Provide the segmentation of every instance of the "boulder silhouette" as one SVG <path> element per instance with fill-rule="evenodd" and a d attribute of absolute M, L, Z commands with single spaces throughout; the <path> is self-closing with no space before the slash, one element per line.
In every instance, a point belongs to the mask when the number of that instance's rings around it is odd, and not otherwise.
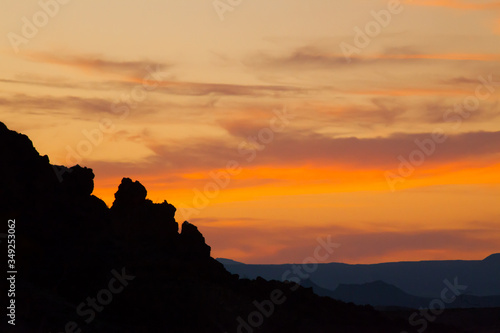
<path fill-rule="evenodd" d="M 145 202 L 147 194 L 147 191 L 145 187 L 137 181 L 133 182 L 130 178 L 124 178 L 118 188 L 118 190 L 115 194 L 115 200 L 113 206 L 117 207 L 121 206 L 125 207 L 129 205 L 136 206 L 134 205 L 139 205 Z"/>

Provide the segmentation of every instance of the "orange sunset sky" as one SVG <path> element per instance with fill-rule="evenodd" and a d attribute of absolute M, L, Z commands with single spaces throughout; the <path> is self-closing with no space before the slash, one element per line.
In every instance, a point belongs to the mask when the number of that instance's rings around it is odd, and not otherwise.
<path fill-rule="evenodd" d="M 177 207 L 176 220 L 196 223 L 212 249 L 212 255 L 250 263 L 299 263 L 313 254 L 320 236 L 342 244 L 325 262 L 368 263 L 407 260 L 448 259 L 481 259 L 500 250 L 500 1 L 476 0 L 397 1 L 359 0 L 244 0 L 240 1 L 114 0 L 100 1 L 12 0 L 2 2 L 0 52 L 0 118 L 9 128 L 28 135 L 41 155 L 48 155 L 53 164 L 71 166 L 77 163 L 95 170 L 95 193 L 110 206 L 122 177 L 140 181 L 148 190 L 148 197 L 157 203 L 166 200 Z"/>

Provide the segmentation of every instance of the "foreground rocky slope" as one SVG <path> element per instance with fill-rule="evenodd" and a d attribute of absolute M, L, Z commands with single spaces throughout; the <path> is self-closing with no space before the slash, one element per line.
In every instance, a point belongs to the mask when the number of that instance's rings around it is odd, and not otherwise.
<path fill-rule="evenodd" d="M 92 195 L 94 174 L 91 169 L 75 166 L 71 168 L 51 165 L 47 156 L 40 156 L 27 136 L 9 130 L 0 122 L 0 192 L 2 233 L 6 233 L 7 220 L 15 220 L 16 236 L 16 265 L 17 269 L 15 327 L 2 321 L 1 332 L 287 332 L 399 332 L 409 325 L 402 318 L 391 319 L 369 307 L 356 306 L 313 294 L 311 290 L 289 283 L 274 281 L 240 279 L 226 271 L 222 264 L 210 257 L 210 249 L 202 235 L 194 225 L 184 222 L 180 231 L 174 216 L 176 208 L 166 202 L 154 203 L 147 199 L 147 191 L 139 182 L 124 178 L 118 188 L 112 208 L 108 208 L 102 200 Z M 456 332 L 442 327 L 431 328 L 427 331 Z M 2 293 L 8 289 L 3 277 Z M 2 254 L 7 252 L 2 242 Z M 5 299 L 1 307 L 8 307 Z"/>

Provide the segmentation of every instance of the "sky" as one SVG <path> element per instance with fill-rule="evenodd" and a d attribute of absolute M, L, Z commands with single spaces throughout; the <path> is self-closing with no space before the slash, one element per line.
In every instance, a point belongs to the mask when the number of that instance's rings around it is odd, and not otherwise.
<path fill-rule="evenodd" d="M 48 155 L 52 164 L 71 166 L 78 164 L 94 169 L 95 194 L 111 206 L 122 176 L 140 181 L 148 190 L 148 197 L 155 202 L 167 201 L 177 207 L 176 221 L 188 220 L 198 226 L 212 249 L 212 255 L 250 263 L 301 263 L 311 258 L 323 262 L 368 263 L 414 260 L 479 259 L 500 251 L 500 66 L 500 1 L 438 0 L 395 1 L 363 0 L 248 0 L 194 1 L 166 0 L 132 1 L 2 0 L 0 52 L 0 122 L 29 136 L 40 154 Z M 329 255 L 315 258 L 315 248 L 327 240 L 340 245 Z"/>

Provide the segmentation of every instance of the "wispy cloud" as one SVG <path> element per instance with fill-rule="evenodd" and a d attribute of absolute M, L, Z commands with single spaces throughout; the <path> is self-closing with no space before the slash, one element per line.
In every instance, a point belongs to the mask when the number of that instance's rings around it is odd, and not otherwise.
<path fill-rule="evenodd" d="M 0 98 L 0 106 L 10 109 L 15 112 L 49 114 L 66 114 L 71 115 L 74 110 L 84 113 L 111 113 L 110 102 L 104 99 L 96 98 L 87 98 L 75 96 L 32 96 L 24 94 L 17 94 L 8 98 Z"/>
<path fill-rule="evenodd" d="M 122 76 L 123 81 L 116 82 L 108 81 L 107 85 L 114 84 L 116 88 L 119 88 L 119 84 L 135 84 L 140 83 L 147 77 L 151 77 L 156 72 L 160 70 L 165 74 L 175 65 L 148 61 L 125 61 L 111 60 L 98 56 L 69 55 L 37 52 L 32 52 L 26 56 L 29 60 L 34 61 L 71 67 L 81 70 L 89 71 L 97 73 L 118 74 Z M 174 75 L 170 75 L 154 83 L 159 85 L 154 91 L 169 95 L 200 96 L 212 95 L 233 96 L 266 96 L 283 97 L 289 95 L 298 95 L 307 93 L 306 89 L 294 86 L 274 85 L 254 85 L 228 84 L 204 82 L 193 82 L 174 79 Z M 17 81 L 20 83 L 29 83 L 25 81 Z M 98 84 L 103 85 L 102 81 Z"/>
<path fill-rule="evenodd" d="M 424 0 L 418 1 L 406 0 L 405 3 L 409 5 L 422 6 L 439 7 L 443 7 L 462 10 L 479 10 L 500 9 L 500 2 L 498 1 L 481 0 L 477 1 L 455 0 Z"/>
<path fill-rule="evenodd" d="M 336 53 L 330 48 L 323 49 L 316 46 L 305 46 L 291 51 L 288 55 L 275 56 L 263 53 L 254 55 L 245 62 L 248 66 L 258 68 L 286 68 L 298 70 L 306 70 L 336 68 L 351 68 L 358 65 L 365 65 L 365 66 L 384 63 L 396 64 L 397 63 L 408 63 L 436 61 L 470 61 L 495 62 L 500 60 L 500 54 L 462 53 L 431 53 L 418 51 L 413 48 L 404 47 L 388 48 L 382 52 L 357 54 L 351 55 L 351 61 L 347 62 L 344 56 L 340 53 Z"/>
<path fill-rule="evenodd" d="M 169 65 L 145 60 L 133 61 L 124 61 L 107 59 L 99 55 L 72 55 L 57 53 L 35 52 L 27 52 L 25 57 L 29 60 L 51 64 L 62 65 L 76 68 L 81 70 L 98 72 L 99 73 L 110 73 L 119 74 L 136 77 L 144 77 L 145 70 L 149 68 L 151 71 L 155 71 L 159 67 L 166 69 L 171 66 Z"/>
<path fill-rule="evenodd" d="M 431 137 L 431 133 L 411 134 L 400 133 L 385 137 L 366 138 L 360 139 L 354 137 L 340 138 L 333 138 L 318 134 L 308 133 L 284 134 L 258 153 L 258 157 L 248 167 L 291 168 L 300 168 L 306 166 L 321 169 L 329 167 L 333 170 L 382 170 L 397 168 L 399 162 L 397 158 L 400 155 L 406 156 L 417 148 L 415 140 L 423 141 Z M 244 164 L 246 155 L 239 154 L 238 145 L 251 130 L 246 127 L 231 125 L 230 131 L 236 140 L 218 139 L 192 139 L 164 144 L 149 138 L 143 142 L 155 155 L 149 158 L 144 170 L 154 173 L 170 172 L 174 174 L 183 174 L 197 172 L 207 177 L 210 170 L 224 168 L 228 160 L 236 160 Z M 464 162 L 464 167 L 480 166 L 493 159 L 497 161 L 500 148 L 496 143 L 500 141 L 500 132 L 477 132 L 452 135 L 437 148 L 437 153 L 428 158 L 425 165 L 432 170 L 438 166 Z M 121 168 L 111 162 L 105 166 L 106 169 Z"/>

